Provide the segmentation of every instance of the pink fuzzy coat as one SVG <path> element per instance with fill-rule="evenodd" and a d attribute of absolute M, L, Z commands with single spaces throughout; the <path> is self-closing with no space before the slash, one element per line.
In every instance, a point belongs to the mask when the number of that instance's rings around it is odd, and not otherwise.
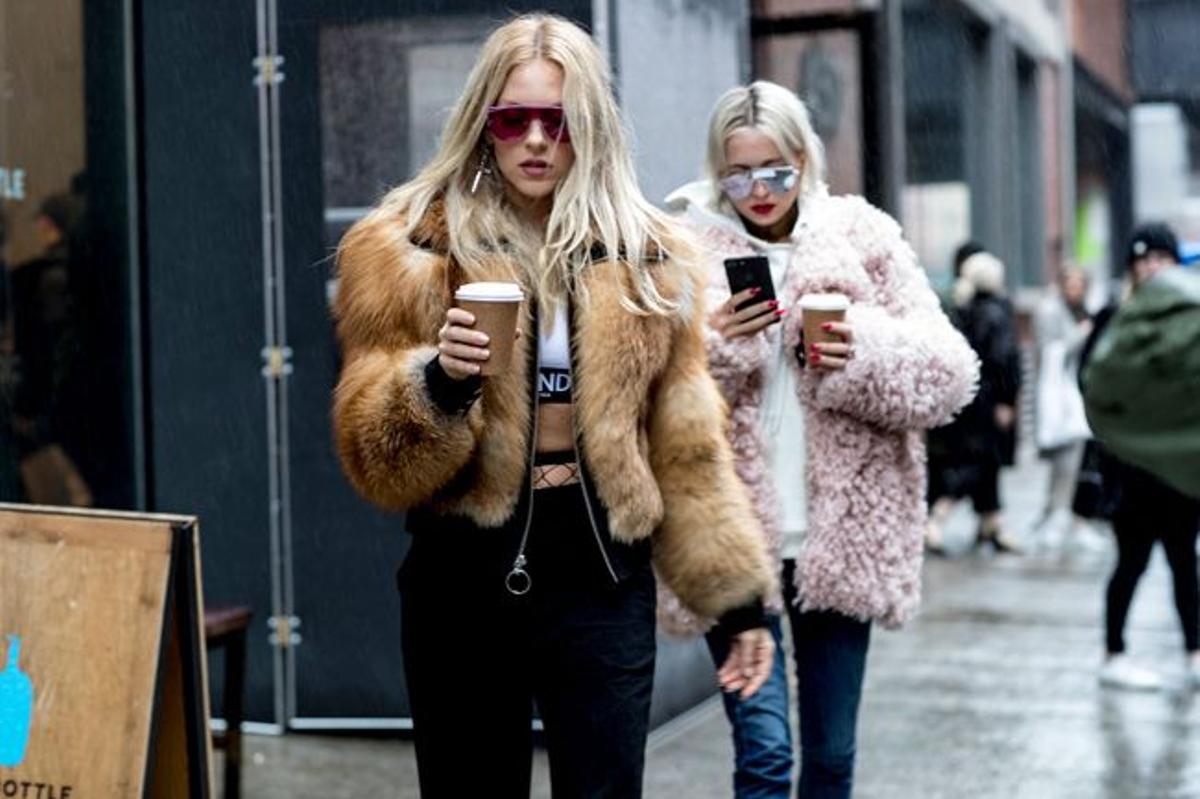
<path fill-rule="evenodd" d="M 790 310 L 783 324 L 756 336 L 728 341 L 711 329 L 708 338 L 710 368 L 731 407 L 730 433 L 739 475 L 751 490 L 773 553 L 778 553 L 777 496 L 765 463 L 758 419 L 767 360 L 781 334 L 790 353 L 799 342 L 802 318 L 795 304 L 806 293 L 841 292 L 853 301 L 847 319 L 854 329 L 855 357 L 843 371 L 802 369 L 793 357 L 787 361 L 799 370 L 799 398 L 806 416 L 808 526 L 796 573 L 802 609 L 827 609 L 894 628 L 911 618 L 919 603 L 926 488 L 924 430 L 946 423 L 973 398 L 978 380 L 978 358 L 945 316 L 897 222 L 858 196 L 830 197 L 822 192 L 804 200 L 803 215 L 793 235 L 794 249 L 785 285 L 776 287 L 781 306 Z M 754 251 L 750 240 L 733 225 L 715 223 L 711 209 L 689 214 L 711 254 L 708 301 L 711 308 L 729 298 L 722 260 Z M 702 628 L 668 596 L 662 603 L 664 627 L 672 631 Z"/>

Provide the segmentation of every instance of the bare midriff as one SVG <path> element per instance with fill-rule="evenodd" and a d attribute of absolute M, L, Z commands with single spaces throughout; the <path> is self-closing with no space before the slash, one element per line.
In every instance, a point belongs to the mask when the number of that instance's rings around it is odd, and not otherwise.
<path fill-rule="evenodd" d="M 538 421 L 536 449 L 538 453 L 572 451 L 574 447 L 573 404 L 546 404 L 538 406 Z"/>

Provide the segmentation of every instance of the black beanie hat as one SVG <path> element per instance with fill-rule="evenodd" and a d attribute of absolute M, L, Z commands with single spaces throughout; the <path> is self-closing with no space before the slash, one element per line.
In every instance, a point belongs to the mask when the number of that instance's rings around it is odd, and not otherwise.
<path fill-rule="evenodd" d="M 1141 258 L 1152 252 L 1166 254 L 1176 261 L 1180 260 L 1178 239 L 1168 225 L 1161 223 L 1148 223 L 1137 228 L 1129 240 L 1126 253 L 1126 263 L 1131 264 L 1137 259 Z"/>

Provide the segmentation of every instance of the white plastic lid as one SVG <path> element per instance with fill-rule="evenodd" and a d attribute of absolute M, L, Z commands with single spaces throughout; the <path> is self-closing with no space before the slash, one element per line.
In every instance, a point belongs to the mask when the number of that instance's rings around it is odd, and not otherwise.
<path fill-rule="evenodd" d="M 524 299 L 524 295 L 519 285 L 515 283 L 503 282 L 478 282 L 465 284 L 459 287 L 455 293 L 455 299 L 462 300 L 484 302 L 519 302 Z"/>
<path fill-rule="evenodd" d="M 838 293 L 827 293 L 825 294 L 807 294 L 801 297 L 798 305 L 802 310 L 825 311 L 846 311 L 850 306 L 850 300 L 846 295 Z"/>

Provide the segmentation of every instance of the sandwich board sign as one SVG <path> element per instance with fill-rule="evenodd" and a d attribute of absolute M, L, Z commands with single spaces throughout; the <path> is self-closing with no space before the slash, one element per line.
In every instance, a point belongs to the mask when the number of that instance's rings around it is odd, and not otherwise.
<path fill-rule="evenodd" d="M 0 504 L 0 799 L 210 799 L 211 748 L 196 518 Z"/>

